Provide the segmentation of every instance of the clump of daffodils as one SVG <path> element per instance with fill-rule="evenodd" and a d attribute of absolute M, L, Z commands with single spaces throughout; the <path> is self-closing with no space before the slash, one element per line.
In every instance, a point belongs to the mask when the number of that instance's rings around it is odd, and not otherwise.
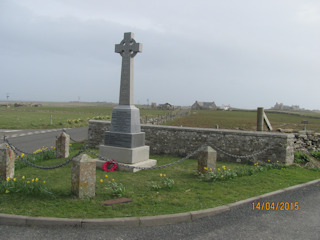
<path fill-rule="evenodd" d="M 210 169 L 206 168 L 203 168 L 207 171 L 206 172 L 205 174 L 202 174 L 202 177 L 206 179 L 208 181 L 215 181 L 232 179 L 237 176 L 237 173 L 235 171 L 231 171 L 231 169 L 226 167 L 227 166 L 223 166 L 220 168 L 218 168 L 215 170 L 211 168 Z"/>
<path fill-rule="evenodd" d="M 13 178 L 7 177 L 5 181 L 0 182 L 0 193 L 2 192 L 6 194 L 16 193 L 24 195 L 32 195 L 36 196 L 41 195 L 46 195 L 52 197 L 54 197 L 53 193 L 50 191 L 46 185 L 46 181 L 44 180 L 40 180 L 38 177 L 34 178 L 27 178 L 24 176 L 20 177 L 22 178 Z"/>
<path fill-rule="evenodd" d="M 165 173 L 161 173 L 159 174 L 160 178 L 159 181 L 155 182 L 151 182 L 151 189 L 158 191 L 161 189 L 168 189 L 168 190 L 172 189 L 175 183 L 173 179 L 168 177 L 167 176 Z"/>

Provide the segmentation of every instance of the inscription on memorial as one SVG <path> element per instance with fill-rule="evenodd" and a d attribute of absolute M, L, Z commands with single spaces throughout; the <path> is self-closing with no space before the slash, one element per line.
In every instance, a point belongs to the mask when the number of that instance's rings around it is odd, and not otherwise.
<path fill-rule="evenodd" d="M 112 115 L 112 124 L 110 128 L 110 131 L 119 132 L 127 132 L 127 133 L 131 132 L 131 113 L 127 111 L 114 111 Z"/>
<path fill-rule="evenodd" d="M 140 147 L 145 145 L 145 133 L 143 132 L 141 132 L 137 134 L 115 133 L 116 132 L 106 132 L 105 135 L 105 144 L 109 146 L 123 147 L 130 148 Z"/>

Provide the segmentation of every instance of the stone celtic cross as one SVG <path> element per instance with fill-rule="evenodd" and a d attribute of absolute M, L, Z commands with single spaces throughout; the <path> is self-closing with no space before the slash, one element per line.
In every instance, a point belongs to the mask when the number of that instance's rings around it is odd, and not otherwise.
<path fill-rule="evenodd" d="M 138 52 L 142 52 L 142 44 L 138 43 L 134 40 L 134 34 L 130 32 L 128 33 L 124 33 L 124 39 L 120 43 L 115 45 L 115 52 L 120 54 L 122 56 L 121 79 L 120 90 L 119 105 L 134 105 L 133 98 L 133 59 Z"/>
<path fill-rule="evenodd" d="M 133 33 L 124 33 L 124 38 L 120 43 L 115 45 L 115 52 L 120 54 L 122 58 L 120 91 L 119 105 L 113 108 L 111 122 L 109 130 L 105 132 L 104 145 L 100 145 L 99 154 L 106 159 L 113 159 L 120 163 L 124 164 L 121 171 L 130 171 L 134 172 L 139 170 L 133 166 L 143 166 L 148 167 L 155 166 L 157 162 L 156 160 L 149 159 L 149 155 L 150 147 L 145 145 L 145 133 L 141 131 L 140 116 L 140 112 L 138 108 L 134 106 L 133 97 L 133 59 L 137 53 L 142 51 L 142 44 L 138 43 L 133 39 L 134 37 Z M 124 165 L 131 166 L 126 168 Z"/>

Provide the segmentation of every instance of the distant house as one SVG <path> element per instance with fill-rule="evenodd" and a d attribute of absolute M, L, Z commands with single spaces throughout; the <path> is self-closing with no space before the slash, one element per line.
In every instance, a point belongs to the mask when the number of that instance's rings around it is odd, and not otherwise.
<path fill-rule="evenodd" d="M 217 110 L 217 106 L 216 106 L 215 102 L 200 102 L 196 101 L 191 107 L 192 110 Z"/>
<path fill-rule="evenodd" d="M 159 104 L 157 108 L 163 110 L 174 110 L 174 106 L 173 105 L 169 103 L 164 103 L 166 104 Z"/>
<path fill-rule="evenodd" d="M 282 103 L 276 103 L 274 107 L 273 107 L 270 109 L 277 110 L 294 110 L 292 111 L 302 110 L 298 105 L 294 105 L 290 106 L 285 105 Z"/>
<path fill-rule="evenodd" d="M 222 105 L 222 109 L 226 111 L 231 111 L 232 109 L 230 105 Z"/>

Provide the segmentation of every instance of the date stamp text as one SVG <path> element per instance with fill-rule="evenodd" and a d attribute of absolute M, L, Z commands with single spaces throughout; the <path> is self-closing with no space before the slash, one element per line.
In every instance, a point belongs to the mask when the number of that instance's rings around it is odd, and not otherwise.
<path fill-rule="evenodd" d="M 272 210 L 283 211 L 292 211 L 299 210 L 299 203 L 297 202 L 252 202 L 252 210 L 264 210 L 268 211 Z"/>

